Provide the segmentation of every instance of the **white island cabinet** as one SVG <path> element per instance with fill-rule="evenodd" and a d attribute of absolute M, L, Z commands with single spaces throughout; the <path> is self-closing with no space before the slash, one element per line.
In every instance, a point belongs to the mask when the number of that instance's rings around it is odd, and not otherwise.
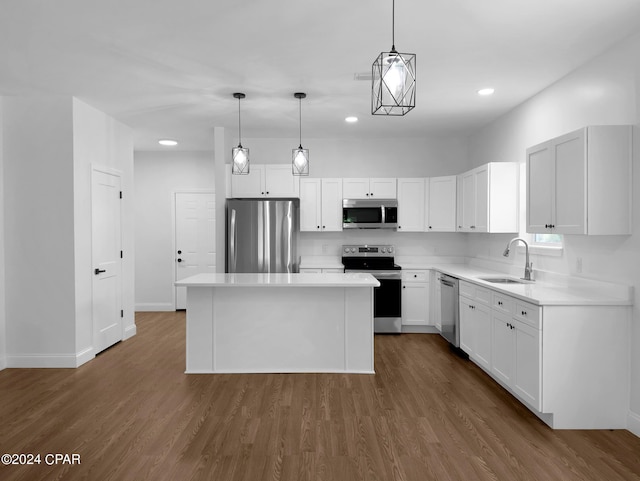
<path fill-rule="evenodd" d="M 305 372 L 374 373 L 373 342 L 373 291 L 380 283 L 368 273 L 299 274 L 200 274 L 175 283 L 187 287 L 186 373 L 282 373 Z"/>

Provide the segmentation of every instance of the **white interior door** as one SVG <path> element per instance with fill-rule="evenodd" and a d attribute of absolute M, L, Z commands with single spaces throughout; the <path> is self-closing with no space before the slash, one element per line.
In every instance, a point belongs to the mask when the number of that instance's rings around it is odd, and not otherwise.
<path fill-rule="evenodd" d="M 213 193 L 205 193 L 201 192 L 193 193 L 182 192 L 175 195 L 175 279 L 179 280 L 196 274 L 203 273 L 215 272 L 215 197 Z M 176 287 L 176 309 L 186 309 L 186 287 Z"/>
<path fill-rule="evenodd" d="M 104 172 L 99 170 L 92 170 L 92 217 L 93 307 L 94 345 L 96 354 L 123 339 L 123 333 L 121 307 L 122 284 L 121 273 L 121 180 L 118 174 Z"/>

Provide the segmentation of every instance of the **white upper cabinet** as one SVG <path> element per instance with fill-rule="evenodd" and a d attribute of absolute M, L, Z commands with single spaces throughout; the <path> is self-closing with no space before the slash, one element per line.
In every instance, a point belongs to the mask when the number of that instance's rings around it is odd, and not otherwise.
<path fill-rule="evenodd" d="M 428 185 L 426 198 L 427 206 L 425 210 L 426 216 L 426 230 L 430 232 L 456 232 L 456 226 L 457 176 L 453 175 L 451 176 L 434 177 L 427 179 Z"/>
<path fill-rule="evenodd" d="M 300 231 L 342 231 L 342 179 L 330 179 L 304 178 L 300 180 Z"/>
<path fill-rule="evenodd" d="M 368 199 L 372 198 L 387 199 L 395 199 L 397 195 L 396 182 L 396 178 L 345 178 L 343 181 L 343 197 L 349 199 Z"/>
<path fill-rule="evenodd" d="M 420 178 L 398 178 L 397 183 L 398 211 L 398 231 L 405 232 L 421 232 L 425 231 L 426 206 L 426 185 L 428 185 L 428 179 Z"/>
<path fill-rule="evenodd" d="M 291 165 L 289 164 L 261 164 L 259 165 L 251 165 L 249 174 L 245 175 L 231 175 L 231 196 L 235 198 L 272 197 L 299 197 L 299 177 L 293 175 Z"/>
<path fill-rule="evenodd" d="M 585 234 L 594 235 L 618 235 L 631 233 L 632 156 L 632 126 L 590 126 L 564 135 L 527 149 L 527 233 Z"/>
<path fill-rule="evenodd" d="M 486 164 L 458 176 L 457 181 L 457 217 L 458 231 L 467 232 L 513 233 L 518 232 L 519 194 L 519 164 L 510 162 L 495 162 Z"/>

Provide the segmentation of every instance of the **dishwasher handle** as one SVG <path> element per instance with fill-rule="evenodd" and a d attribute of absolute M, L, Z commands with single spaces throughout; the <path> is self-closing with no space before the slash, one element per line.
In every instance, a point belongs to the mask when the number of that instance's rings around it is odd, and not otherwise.
<path fill-rule="evenodd" d="M 440 278 L 440 283 L 443 285 L 450 287 L 455 287 L 454 283 L 451 282 L 443 278 Z"/>

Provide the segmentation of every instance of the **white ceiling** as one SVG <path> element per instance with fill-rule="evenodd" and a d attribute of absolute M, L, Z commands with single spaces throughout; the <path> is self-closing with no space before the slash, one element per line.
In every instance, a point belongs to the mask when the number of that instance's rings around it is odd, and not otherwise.
<path fill-rule="evenodd" d="M 395 41 L 398 51 L 417 54 L 417 107 L 402 118 L 370 115 L 370 81 L 353 80 L 356 73 L 370 74 L 373 58 L 391 48 L 391 0 L 0 0 L 0 95 L 62 94 L 75 96 L 134 128 L 136 150 L 157 150 L 159 138 L 176 138 L 183 150 L 211 150 L 213 126 L 225 126 L 237 137 L 237 102 L 231 94 L 239 90 L 248 96 L 242 103 L 243 137 L 298 137 L 298 101 L 292 96 L 295 91 L 307 92 L 308 98 L 302 101 L 303 139 L 313 137 L 416 137 L 428 135 L 462 135 L 493 120 L 617 42 L 640 29 L 640 0 L 397 0 Z M 478 97 L 476 90 L 488 86 L 496 88 L 494 97 Z M 357 115 L 361 120 L 354 125 L 343 122 L 347 115 Z"/>

